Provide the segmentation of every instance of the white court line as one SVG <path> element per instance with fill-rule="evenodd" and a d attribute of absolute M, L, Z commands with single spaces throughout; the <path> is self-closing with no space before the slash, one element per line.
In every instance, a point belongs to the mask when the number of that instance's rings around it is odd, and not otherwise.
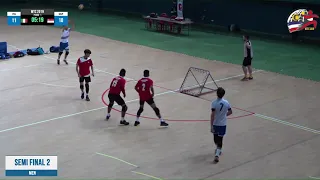
<path fill-rule="evenodd" d="M 40 84 L 48 86 L 57 87 L 70 88 L 76 88 L 76 86 L 70 86 L 60 85 L 45 83 L 38 83 Z"/>
<path fill-rule="evenodd" d="M 320 177 L 316 177 L 310 176 L 308 177 L 312 179 L 316 179 L 320 180 Z"/>
<path fill-rule="evenodd" d="M 49 119 L 36 122 L 15 127 L 2 130 L 0 130 L 0 133 L 11 131 L 19 129 L 36 125 L 49 122 L 66 118 L 71 117 L 78 115 L 87 113 L 91 112 L 96 111 L 107 108 L 108 107 L 105 106 L 101 107 L 89 110 L 79 112 L 71 114 L 58 117 Z M 160 96 L 166 94 L 172 93 L 175 91 L 168 91 L 154 95 L 156 96 Z M 139 99 L 136 99 L 127 101 L 125 102 L 128 103 L 139 101 Z"/>
<path fill-rule="evenodd" d="M 320 131 L 313 129 L 303 126 L 297 124 L 291 123 L 287 121 L 285 121 L 271 117 L 259 114 L 254 114 L 254 116 L 267 120 L 275 122 L 289 126 L 297 128 L 303 130 L 311 132 L 316 134 L 320 134 Z"/>
<path fill-rule="evenodd" d="M 15 70 L 25 68 L 29 68 L 39 66 L 42 64 L 34 64 L 32 65 L 24 66 L 15 68 L 5 69 L 1 69 L 0 72 L 3 72 Z"/>

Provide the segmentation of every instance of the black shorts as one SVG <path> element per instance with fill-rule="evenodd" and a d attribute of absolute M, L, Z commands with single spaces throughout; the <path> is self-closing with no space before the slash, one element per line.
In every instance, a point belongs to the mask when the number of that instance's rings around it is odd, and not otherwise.
<path fill-rule="evenodd" d="M 79 78 L 79 82 L 82 83 L 85 81 L 87 83 L 91 82 L 91 77 L 89 76 L 87 77 L 81 77 Z"/>
<path fill-rule="evenodd" d="M 109 104 L 113 104 L 115 101 L 118 105 L 122 106 L 125 105 L 125 101 L 123 99 L 120 95 L 121 94 L 117 95 L 119 94 L 108 94 L 109 102 Z"/>
<path fill-rule="evenodd" d="M 252 61 L 252 57 L 245 57 L 243 61 L 243 64 L 242 65 L 246 67 L 247 66 L 251 66 Z"/>
<path fill-rule="evenodd" d="M 150 106 L 155 103 L 153 98 L 148 99 L 150 100 L 144 101 L 141 100 L 139 101 L 140 105 L 144 105 L 145 102 L 147 102 Z"/>

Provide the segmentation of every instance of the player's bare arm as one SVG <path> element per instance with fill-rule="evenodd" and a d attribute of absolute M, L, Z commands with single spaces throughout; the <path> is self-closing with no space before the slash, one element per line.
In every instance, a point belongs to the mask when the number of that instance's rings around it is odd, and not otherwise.
<path fill-rule="evenodd" d="M 213 130 L 212 127 L 213 129 L 213 124 L 215 116 L 215 109 L 212 108 L 211 116 L 210 121 L 211 132 L 213 132 Z"/>
<path fill-rule="evenodd" d="M 121 90 L 123 94 L 124 98 L 126 97 L 125 86 L 124 84 L 122 87 L 122 90 Z"/>
<path fill-rule="evenodd" d="M 154 89 L 152 85 L 150 88 L 152 97 L 154 97 Z"/>
<path fill-rule="evenodd" d="M 91 68 L 92 76 L 94 76 L 94 69 L 92 64 Z"/>
<path fill-rule="evenodd" d="M 79 70 L 79 66 L 80 65 L 76 64 L 76 70 L 78 77 L 80 77 Z"/>
<path fill-rule="evenodd" d="M 227 116 L 230 116 L 233 112 L 231 108 L 229 108 L 227 114 Z"/>

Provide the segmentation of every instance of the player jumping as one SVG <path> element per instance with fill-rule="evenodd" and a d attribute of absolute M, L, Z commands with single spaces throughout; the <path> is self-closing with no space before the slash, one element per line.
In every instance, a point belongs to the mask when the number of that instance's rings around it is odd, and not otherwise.
<path fill-rule="evenodd" d="M 106 117 L 107 121 L 111 116 L 110 113 L 115 101 L 118 105 L 122 106 L 121 117 L 121 119 L 120 124 L 125 125 L 129 125 L 129 121 L 128 123 L 124 118 L 127 110 L 127 106 L 125 102 L 121 96 L 120 95 L 121 91 L 123 94 L 124 98 L 126 97 L 125 88 L 126 80 L 124 79 L 126 72 L 126 70 L 125 69 L 121 69 L 118 77 L 113 78 L 112 82 L 111 82 L 108 96 L 109 100 L 108 111 L 108 113 Z"/>
<path fill-rule="evenodd" d="M 168 126 L 168 124 L 162 119 L 159 108 L 156 105 L 153 98 L 154 97 L 154 93 L 153 82 L 149 77 L 149 70 L 144 70 L 143 74 L 144 76 L 144 77 L 140 79 L 137 83 L 135 87 L 135 89 L 138 93 L 140 98 L 140 106 L 138 111 L 137 112 L 137 118 L 135 122 L 134 126 L 138 126 L 140 123 L 139 118 L 142 112 L 143 112 L 144 104 L 146 102 L 152 107 L 155 112 L 157 116 L 160 120 L 160 126 Z"/>
<path fill-rule="evenodd" d="M 228 116 L 232 114 L 232 110 L 230 105 L 228 101 L 224 99 L 223 98 L 225 94 L 225 90 L 223 88 L 219 87 L 217 91 L 217 98 L 216 100 L 212 102 L 211 109 L 212 111 L 210 125 L 212 134 L 213 132 L 214 137 L 214 141 L 217 148 L 216 149 L 215 154 L 215 158 L 214 160 L 216 163 L 219 162 L 219 157 L 221 154 L 222 150 L 223 138 L 226 133 L 227 117 Z"/>
<path fill-rule="evenodd" d="M 83 82 L 85 81 L 86 96 L 86 100 L 89 101 L 90 101 L 89 94 L 89 84 L 91 81 L 90 72 L 90 68 L 91 66 L 91 70 L 92 76 L 94 76 L 93 63 L 90 57 L 89 56 L 91 55 L 91 51 L 89 49 L 85 49 L 87 50 L 84 50 L 84 56 L 79 58 L 76 65 L 76 70 L 79 78 L 81 93 L 81 99 L 84 99 L 84 87 Z"/>
<path fill-rule="evenodd" d="M 67 58 L 69 54 L 69 39 L 71 28 L 67 27 L 69 26 L 64 26 L 62 30 L 61 39 L 60 38 L 59 52 L 57 62 L 58 65 L 60 65 L 60 60 L 61 56 L 63 53 L 63 51 L 65 51 L 65 55 L 64 60 L 65 64 L 67 64 L 68 66 Z M 74 30 L 74 26 L 73 24 L 73 28 Z M 70 20 L 69 22 L 71 22 Z"/>

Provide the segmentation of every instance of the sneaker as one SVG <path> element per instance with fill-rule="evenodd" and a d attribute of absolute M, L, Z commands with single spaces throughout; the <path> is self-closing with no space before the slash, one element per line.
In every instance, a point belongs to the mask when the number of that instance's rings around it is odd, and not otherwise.
<path fill-rule="evenodd" d="M 67 60 L 64 60 L 65 64 L 68 65 L 68 64 Z"/>
<path fill-rule="evenodd" d="M 106 120 L 109 120 L 111 116 L 109 115 L 107 115 L 106 118 Z"/>
<path fill-rule="evenodd" d="M 160 126 L 168 126 L 168 123 L 164 122 L 162 122 L 161 121 Z"/>
<path fill-rule="evenodd" d="M 88 95 L 86 97 L 86 101 L 90 101 L 90 99 Z"/>
<path fill-rule="evenodd" d="M 136 126 L 140 125 L 140 122 L 139 121 L 135 121 L 134 126 Z"/>
<path fill-rule="evenodd" d="M 57 60 L 57 64 L 60 65 L 60 60 Z"/>
<path fill-rule="evenodd" d="M 246 77 L 244 77 L 240 80 L 243 81 L 247 81 L 249 79 Z"/>
<path fill-rule="evenodd" d="M 81 99 L 84 99 L 84 93 L 81 94 Z"/>
<path fill-rule="evenodd" d="M 124 120 L 120 121 L 120 124 L 123 125 L 129 125 L 129 122 L 128 122 Z"/>
<path fill-rule="evenodd" d="M 217 163 L 219 162 L 219 157 L 217 156 L 215 156 L 214 162 Z"/>
<path fill-rule="evenodd" d="M 251 76 L 247 79 L 252 80 L 253 80 L 253 77 Z"/>

